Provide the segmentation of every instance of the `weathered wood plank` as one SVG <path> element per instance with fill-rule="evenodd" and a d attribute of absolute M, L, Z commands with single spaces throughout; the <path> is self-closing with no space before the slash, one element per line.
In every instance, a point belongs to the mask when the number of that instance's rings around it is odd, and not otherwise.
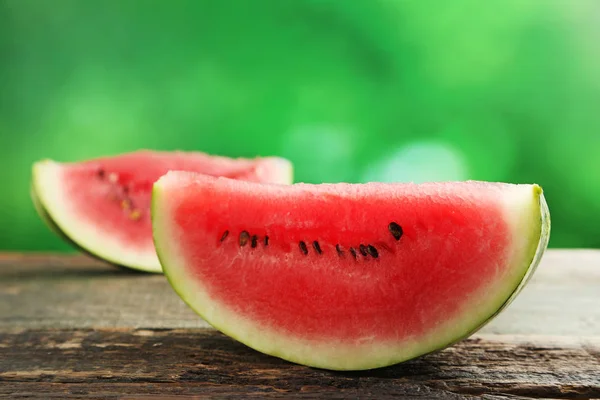
<path fill-rule="evenodd" d="M 554 398 L 600 398 L 600 260 L 600 251 L 555 251 L 549 251 L 533 280 L 515 302 L 477 336 L 443 351 L 383 370 L 354 373 L 337 373 L 307 368 L 260 354 L 212 330 L 179 299 L 162 276 L 141 274 L 115 268 L 84 256 L 0 254 L 0 398 L 127 398 L 136 399 L 186 395 L 196 398 L 269 398 L 291 395 L 297 398 L 334 397 L 390 398 L 400 396 L 408 398 L 503 398 L 509 397 Z"/>
<path fill-rule="evenodd" d="M 10 333 L 0 333 L 0 396 L 14 397 L 29 396 L 43 398 L 78 397 L 83 398 L 152 395 L 193 395 L 226 397 L 274 397 L 286 394 L 299 398 L 321 395 L 352 396 L 385 399 L 400 395 L 415 398 L 458 398 L 465 395 L 513 396 L 537 398 L 587 398 L 600 397 L 600 336 L 582 341 L 566 338 L 559 341 L 544 337 L 495 336 L 474 338 L 437 353 L 385 369 L 347 373 L 327 371 L 300 366 L 258 353 L 210 329 L 174 330 L 105 330 L 28 330 Z"/>
<path fill-rule="evenodd" d="M 29 255 L 0 253 L 0 330 L 12 327 L 35 328 L 82 328 L 99 327 L 110 328 L 141 327 L 164 328 L 190 328 L 207 327 L 206 323 L 193 313 L 176 295 L 163 276 L 142 274 L 120 269 L 80 255 L 71 256 L 38 254 Z M 549 250 L 530 283 L 512 305 L 481 331 L 484 333 L 564 335 L 600 335 L 600 251 L 588 250 Z"/>

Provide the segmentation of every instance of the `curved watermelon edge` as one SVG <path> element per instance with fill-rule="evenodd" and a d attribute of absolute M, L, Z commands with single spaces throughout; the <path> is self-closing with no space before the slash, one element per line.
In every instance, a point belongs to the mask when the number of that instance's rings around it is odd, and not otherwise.
<path fill-rule="evenodd" d="M 534 232 L 532 235 L 530 248 L 528 252 L 531 256 L 528 263 L 529 267 L 526 269 L 512 293 L 498 309 L 497 311 L 475 328 L 470 331 L 463 336 L 440 347 L 426 354 L 434 353 L 442 350 L 462 341 L 476 333 L 497 317 L 500 314 L 512 303 L 525 287 L 537 269 L 549 242 L 551 227 L 551 219 L 549 209 L 543 193 L 542 188 L 538 185 L 533 185 L 535 196 L 539 204 L 540 215 L 539 222 L 539 236 Z"/>
<path fill-rule="evenodd" d="M 132 263 L 125 265 L 114 258 L 107 253 L 108 255 L 102 254 L 98 251 L 87 247 L 82 244 L 76 239 L 77 235 L 71 234 L 57 219 L 47 205 L 47 200 L 40 194 L 45 192 L 40 190 L 41 181 L 40 174 L 40 170 L 44 165 L 53 164 L 60 164 L 52 160 L 46 159 L 34 163 L 32 170 L 32 180 L 30 188 L 30 193 L 34 207 L 42 219 L 53 232 L 73 246 L 78 250 L 95 258 L 109 263 L 120 268 L 124 268 L 135 271 L 149 273 L 162 273 L 162 268 L 157 258 L 158 269 L 153 265 L 145 265 Z"/>
<path fill-rule="evenodd" d="M 496 313 L 469 335 L 473 334 L 484 326 L 510 305 L 521 292 L 530 280 L 537 269 L 544 253 L 548 246 L 551 228 L 551 219 L 549 209 L 541 187 L 535 184 L 534 189 L 536 192 L 539 203 L 540 213 L 540 233 L 536 247 L 534 238 L 533 243 L 529 252 L 532 256 L 529 262 L 529 267 L 525 272 L 521 279 L 519 284 L 511 295 Z"/>
<path fill-rule="evenodd" d="M 104 262 L 121 270 L 134 273 L 143 273 L 147 271 L 129 268 L 125 266 L 113 263 L 106 262 L 106 260 L 82 247 L 63 232 L 59 226 L 54 221 L 42 205 L 33 185 L 30 185 L 30 195 L 34 208 L 42 220 L 50 230 L 74 248 L 75 250 L 87 255 L 97 260 Z"/>
<path fill-rule="evenodd" d="M 30 186 L 30 197 L 34 206 L 35 211 L 36 211 L 42 220 L 48 227 L 50 230 L 73 246 L 77 247 L 80 250 L 84 250 L 81 248 L 67 236 L 64 233 L 56 224 L 41 203 L 39 197 L 36 192 L 33 183 Z"/>
<path fill-rule="evenodd" d="M 531 234 L 528 240 L 530 244 L 527 258 L 523 260 L 523 264 L 527 263 L 527 267 L 516 282 L 505 286 L 511 286 L 509 297 L 505 297 L 500 305 L 474 328 L 469 330 L 455 339 L 425 351 L 417 351 L 413 354 L 396 357 L 380 363 L 369 363 L 352 367 L 326 365 L 322 363 L 308 363 L 300 357 L 291 357 L 282 352 L 266 352 L 248 343 L 241 337 L 225 327 L 219 326 L 211 322 L 199 311 L 193 305 L 186 297 L 181 287 L 172 278 L 168 264 L 164 262 L 161 248 L 158 244 L 157 238 L 158 230 L 153 228 L 153 237 L 157 255 L 163 267 L 164 274 L 172 288 L 185 303 L 209 325 L 233 339 L 257 351 L 295 363 L 316 368 L 339 371 L 354 371 L 378 369 L 387 367 L 443 350 L 471 336 L 492 320 L 508 307 L 525 286 L 537 268 L 546 249 L 549 241 L 551 221 L 548 207 L 544 197 L 542 188 L 536 184 L 532 185 L 536 212 L 532 213 L 537 220 L 533 225 Z M 152 191 L 151 213 L 154 226 L 156 216 L 155 207 L 161 196 L 159 187 L 155 184 Z"/>
<path fill-rule="evenodd" d="M 41 185 L 40 180 L 40 170 L 44 165 L 53 164 L 60 166 L 62 164 L 50 159 L 43 159 L 33 164 L 32 173 L 32 180 L 30 186 L 30 195 L 35 209 L 40 217 L 50 229 L 58 236 L 77 250 L 94 258 L 108 263 L 118 268 L 135 272 L 148 273 L 162 273 L 162 267 L 154 251 L 154 260 L 141 263 L 135 263 L 133 262 L 125 264 L 112 257 L 109 252 L 101 252 L 85 246 L 76 239 L 79 235 L 70 234 L 55 217 L 41 194 L 42 191 L 37 188 Z M 271 174 L 269 180 L 279 184 L 291 184 L 293 181 L 294 171 L 293 164 L 288 160 L 284 158 L 273 156 L 263 158 L 268 159 L 272 162 L 277 163 L 284 167 L 278 168 L 265 169 L 265 165 L 259 165 L 263 175 L 267 173 Z"/>

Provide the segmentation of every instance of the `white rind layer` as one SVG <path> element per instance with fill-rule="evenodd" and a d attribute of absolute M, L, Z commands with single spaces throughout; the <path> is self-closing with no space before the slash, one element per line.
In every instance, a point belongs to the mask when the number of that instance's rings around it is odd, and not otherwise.
<path fill-rule="evenodd" d="M 88 219 L 74 212 L 75 207 L 65 193 L 63 174 L 64 170 L 60 163 L 49 160 L 44 160 L 33 165 L 33 196 L 36 196 L 42 208 L 51 219 L 48 223 L 53 223 L 74 243 L 93 255 L 112 263 L 147 272 L 160 273 L 162 269 L 153 247 L 149 249 L 137 249 L 124 245 L 124 242 L 98 229 L 96 225 L 88 221 Z"/>
<path fill-rule="evenodd" d="M 233 312 L 216 299 L 211 298 L 202 282 L 194 279 L 186 273 L 186 262 L 181 255 L 185 253 L 178 246 L 177 233 L 170 227 L 171 213 L 169 201 L 170 186 L 177 187 L 179 175 L 170 173 L 155 183 L 153 193 L 153 226 L 155 245 L 166 276 L 175 290 L 186 303 L 210 324 L 227 335 L 261 352 L 301 364 L 333 370 L 360 370 L 376 368 L 395 364 L 443 348 L 472 334 L 507 306 L 522 288 L 527 278 L 537 265 L 548 243 L 550 222 L 548 212 L 541 188 L 536 185 L 507 185 L 502 194 L 504 214 L 512 233 L 512 246 L 507 266 L 498 266 L 509 270 L 504 279 L 484 288 L 465 302 L 466 306 L 459 317 L 443 322 L 420 338 L 394 343 L 382 343 L 366 340 L 360 343 L 327 342 L 296 338 L 275 331 L 271 331 L 247 318 Z"/>
<path fill-rule="evenodd" d="M 63 174 L 65 170 L 63 164 L 50 160 L 43 160 L 34 164 L 31 192 L 32 201 L 40 216 L 54 232 L 94 256 L 114 264 L 145 272 L 162 273 L 162 268 L 152 244 L 147 248 L 133 248 L 121 240 L 101 230 L 83 216 L 74 213 L 74 206 L 65 194 Z M 263 181 L 286 185 L 293 183 L 293 166 L 289 160 L 278 157 L 265 157 L 256 166 L 256 178 Z"/>

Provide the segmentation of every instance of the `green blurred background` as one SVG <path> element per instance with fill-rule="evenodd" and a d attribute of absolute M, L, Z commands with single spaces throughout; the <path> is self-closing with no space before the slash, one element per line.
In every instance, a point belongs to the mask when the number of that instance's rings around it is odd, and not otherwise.
<path fill-rule="evenodd" d="M 553 218 L 552 247 L 600 247 L 600 51 L 600 0 L 499 0 L 407 1 L 395 0 L 173 0 L 0 0 L 0 164 L 2 188 L 0 200 L 0 249 L 69 249 L 44 226 L 33 210 L 28 194 L 31 163 L 42 158 L 70 161 L 146 148 L 198 150 L 232 156 L 281 155 L 296 163 L 296 180 L 310 182 L 419 181 L 476 179 L 522 183 L 537 182 L 545 187 Z"/>

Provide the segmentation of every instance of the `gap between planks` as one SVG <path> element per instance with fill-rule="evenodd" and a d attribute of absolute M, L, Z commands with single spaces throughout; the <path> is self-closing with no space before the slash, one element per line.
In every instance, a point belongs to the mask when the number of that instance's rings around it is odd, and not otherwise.
<path fill-rule="evenodd" d="M 329 394 L 375 398 L 388 398 L 401 395 L 416 398 L 451 398 L 457 396 L 512 396 L 536 398 L 587 398 L 600 397 L 600 336 L 586 338 L 502 335 L 482 335 L 473 337 L 444 350 L 388 368 L 358 372 L 334 372 L 305 367 L 259 353 L 211 329 L 105 329 L 73 330 L 40 329 L 15 332 L 0 331 L 0 395 L 13 395 L 21 393 L 42 393 L 47 398 L 62 395 L 69 397 L 79 391 L 101 397 L 132 395 L 179 395 L 270 397 L 284 393 L 294 397 Z"/>

